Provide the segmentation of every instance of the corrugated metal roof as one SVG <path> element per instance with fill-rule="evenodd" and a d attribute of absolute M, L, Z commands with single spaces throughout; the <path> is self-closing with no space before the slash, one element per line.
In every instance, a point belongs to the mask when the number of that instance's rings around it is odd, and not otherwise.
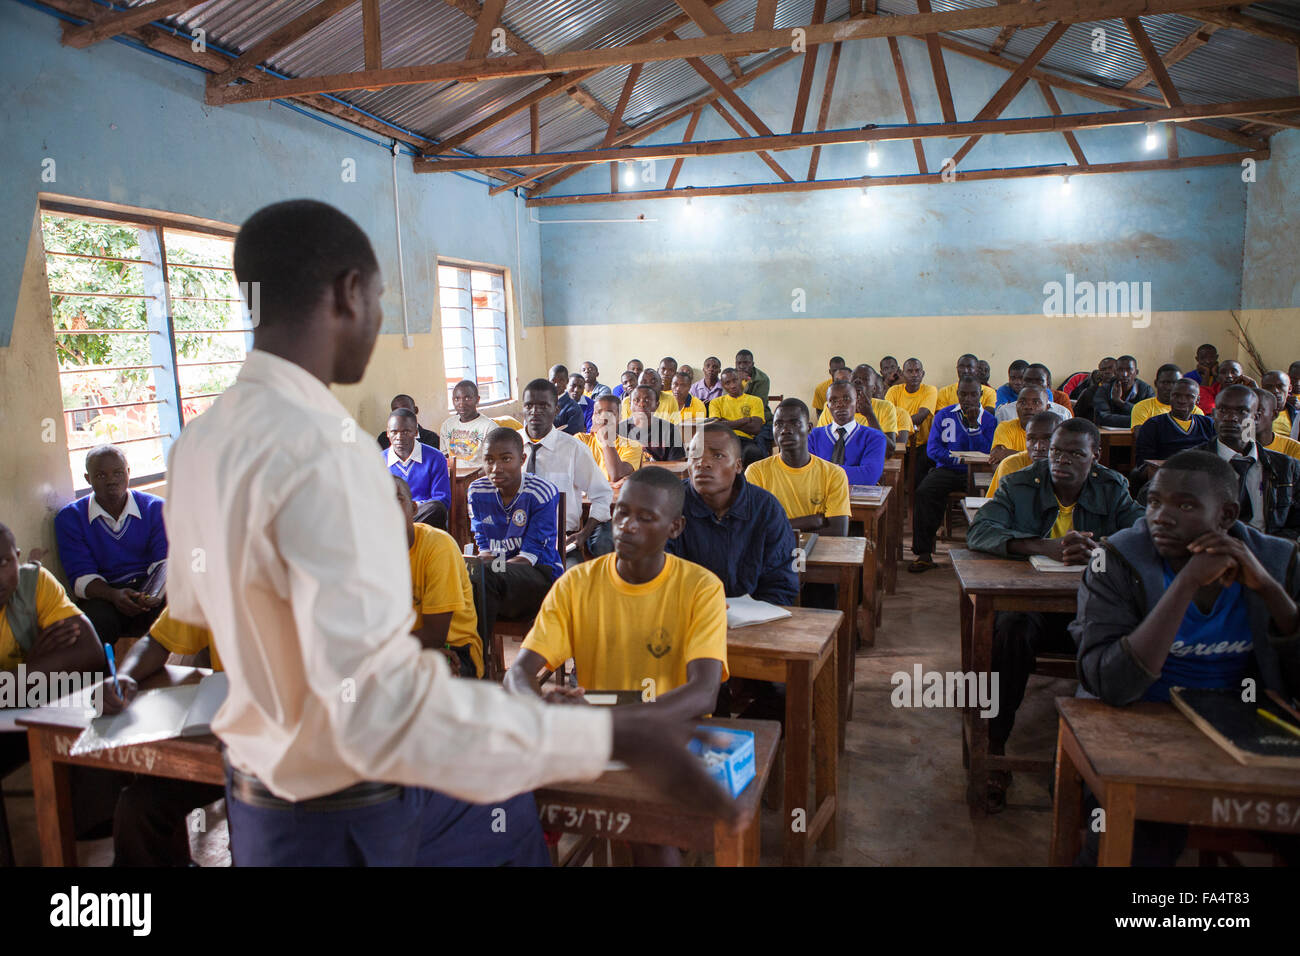
<path fill-rule="evenodd" d="M 543 55 L 627 44 L 683 13 L 674 0 L 509 0 L 501 24 Z M 1176 88 L 1188 104 L 1296 94 L 1296 57 L 1275 41 L 1232 29 L 1220 29 L 1201 47 L 1168 68 Z M 340 98 L 392 123 L 434 139 L 453 136 L 547 82 L 545 77 L 523 77 L 476 83 L 442 83 L 343 93 Z M 473 34 L 474 20 L 448 3 L 435 0 L 379 0 L 384 67 L 453 61 L 462 58 Z M 1121 20 L 1072 25 L 1042 61 L 1040 68 L 1072 78 L 1118 88 L 1145 69 L 1145 63 Z M 203 27 L 213 45 L 244 52 L 315 5 L 319 0 L 213 0 L 172 20 L 186 29 Z M 267 66 L 287 76 L 307 76 L 361 70 L 364 65 L 361 4 L 349 7 L 272 56 Z M 687 63 L 679 60 L 647 63 L 625 110 L 624 124 L 639 125 L 705 93 L 709 86 Z M 539 104 L 542 149 L 553 150 L 599 144 L 608 125 L 602 118 L 569 96 L 552 96 Z M 467 141 L 462 148 L 481 155 L 523 153 L 529 150 L 530 112 L 524 110 Z M 1141 20 L 1157 50 L 1163 54 L 1200 27 L 1199 20 L 1164 14 Z M 616 107 L 629 67 L 608 68 L 582 82 L 584 89 L 607 111 Z M 1250 16 L 1300 30 L 1300 2 L 1272 2 L 1250 6 Z M 732 31 L 752 30 L 756 0 L 725 0 L 713 10 Z M 784 28 L 810 23 L 816 0 L 780 0 L 775 26 Z M 1003 51 L 1012 60 L 1025 58 L 1049 28 L 1017 29 Z M 997 28 L 945 34 L 987 50 L 999 33 Z M 987 7 L 987 0 L 931 0 L 934 11 Z M 916 14 L 916 0 L 880 0 L 881 13 Z M 848 0 L 828 0 L 827 21 L 848 17 Z M 724 79 L 732 73 L 722 56 L 709 56 L 703 60 Z M 746 70 L 779 52 L 740 57 Z M 682 38 L 703 35 L 693 22 L 676 28 Z M 1093 29 L 1105 29 L 1105 49 L 1094 49 Z M 1141 92 L 1159 95 L 1153 85 Z"/>

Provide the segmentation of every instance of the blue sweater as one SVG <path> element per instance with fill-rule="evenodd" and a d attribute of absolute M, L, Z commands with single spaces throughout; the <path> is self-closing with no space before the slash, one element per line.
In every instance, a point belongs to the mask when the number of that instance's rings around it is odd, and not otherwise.
<path fill-rule="evenodd" d="M 850 485 L 876 485 L 882 474 L 888 441 L 882 431 L 859 424 L 847 438 L 843 466 Z M 834 449 L 836 424 L 832 423 L 815 429 L 809 434 L 808 445 L 810 453 L 830 462 Z"/>
<path fill-rule="evenodd" d="M 935 414 L 927 444 L 927 454 L 937 467 L 945 468 L 965 474 L 967 465 L 951 457 L 953 451 L 977 451 L 986 453 L 991 451 L 993 435 L 998 423 L 994 414 L 982 408 L 978 428 L 972 429 L 966 425 L 959 406 L 954 405 L 940 410 Z"/>
<path fill-rule="evenodd" d="M 416 462 L 412 457 L 405 465 L 395 462 L 388 466 L 391 473 L 406 480 L 411 490 L 412 499 L 417 502 L 437 500 L 449 507 L 451 499 L 447 460 L 439 450 L 421 442 L 421 462 Z"/>
<path fill-rule="evenodd" d="M 995 407 L 1000 407 L 1005 404 L 1009 403 L 1013 403 L 1017 401 L 1018 395 L 1012 388 L 1009 382 L 1000 386 L 996 391 L 996 400 Z"/>
<path fill-rule="evenodd" d="M 128 518 L 121 532 L 115 536 L 102 518 L 91 524 L 87 518 L 92 493 L 66 505 L 55 516 L 55 530 L 60 558 L 68 580 L 74 584 L 80 577 L 99 574 L 112 586 L 118 587 L 146 573 L 150 566 L 167 558 L 167 541 L 163 518 L 164 499 L 141 491 L 128 491 L 134 497 L 141 518 Z"/>
<path fill-rule="evenodd" d="M 533 559 L 535 567 L 546 572 L 553 580 L 563 573 L 563 565 L 557 548 L 559 492 L 555 485 L 538 475 L 523 473 L 518 493 L 511 502 L 503 503 L 500 494 L 488 477 L 479 478 L 470 484 L 467 494 L 473 534 L 479 550 L 504 554 L 507 560 L 521 554 Z"/>

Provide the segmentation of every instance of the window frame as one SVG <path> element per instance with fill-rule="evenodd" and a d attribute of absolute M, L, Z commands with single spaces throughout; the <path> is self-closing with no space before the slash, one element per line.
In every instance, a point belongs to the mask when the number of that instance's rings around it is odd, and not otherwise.
<path fill-rule="evenodd" d="M 451 268 L 482 272 L 500 275 L 503 281 L 503 313 L 505 325 L 504 332 L 506 343 L 506 397 L 479 405 L 480 411 L 508 406 L 518 399 L 516 385 L 517 381 L 514 302 L 512 271 L 509 267 L 478 261 L 440 255 L 435 257 L 435 278 L 437 293 L 437 314 L 443 369 L 443 381 L 447 379 L 446 343 L 443 337 L 441 293 L 443 288 L 437 270 L 444 266 Z M 475 364 L 477 369 L 477 346 L 475 346 Z M 451 408 L 449 396 L 447 408 Z"/>

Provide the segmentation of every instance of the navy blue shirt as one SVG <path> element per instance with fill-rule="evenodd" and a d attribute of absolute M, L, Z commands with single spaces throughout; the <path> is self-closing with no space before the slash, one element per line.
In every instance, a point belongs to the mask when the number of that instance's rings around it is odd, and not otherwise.
<path fill-rule="evenodd" d="M 681 535 L 667 542 L 666 552 L 706 567 L 722 580 L 726 597 L 748 596 L 782 606 L 793 605 L 798 595 L 798 579 L 793 567 L 797 539 L 782 506 L 772 494 L 745 481 L 744 476 L 737 476 L 731 507 L 720 520 L 688 481 L 684 481 L 686 497 L 684 507 L 685 527 Z"/>
<path fill-rule="evenodd" d="M 575 436 L 586 432 L 587 425 L 582 406 L 575 402 L 566 394 L 562 394 L 558 401 L 554 427 L 559 430 Z"/>

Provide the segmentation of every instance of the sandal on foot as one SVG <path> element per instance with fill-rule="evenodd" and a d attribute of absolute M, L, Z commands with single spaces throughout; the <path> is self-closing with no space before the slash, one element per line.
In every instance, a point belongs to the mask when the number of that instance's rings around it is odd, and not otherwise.
<path fill-rule="evenodd" d="M 907 570 L 911 573 L 920 573 L 937 568 L 937 564 L 931 559 L 927 557 L 918 557 L 908 565 Z"/>

